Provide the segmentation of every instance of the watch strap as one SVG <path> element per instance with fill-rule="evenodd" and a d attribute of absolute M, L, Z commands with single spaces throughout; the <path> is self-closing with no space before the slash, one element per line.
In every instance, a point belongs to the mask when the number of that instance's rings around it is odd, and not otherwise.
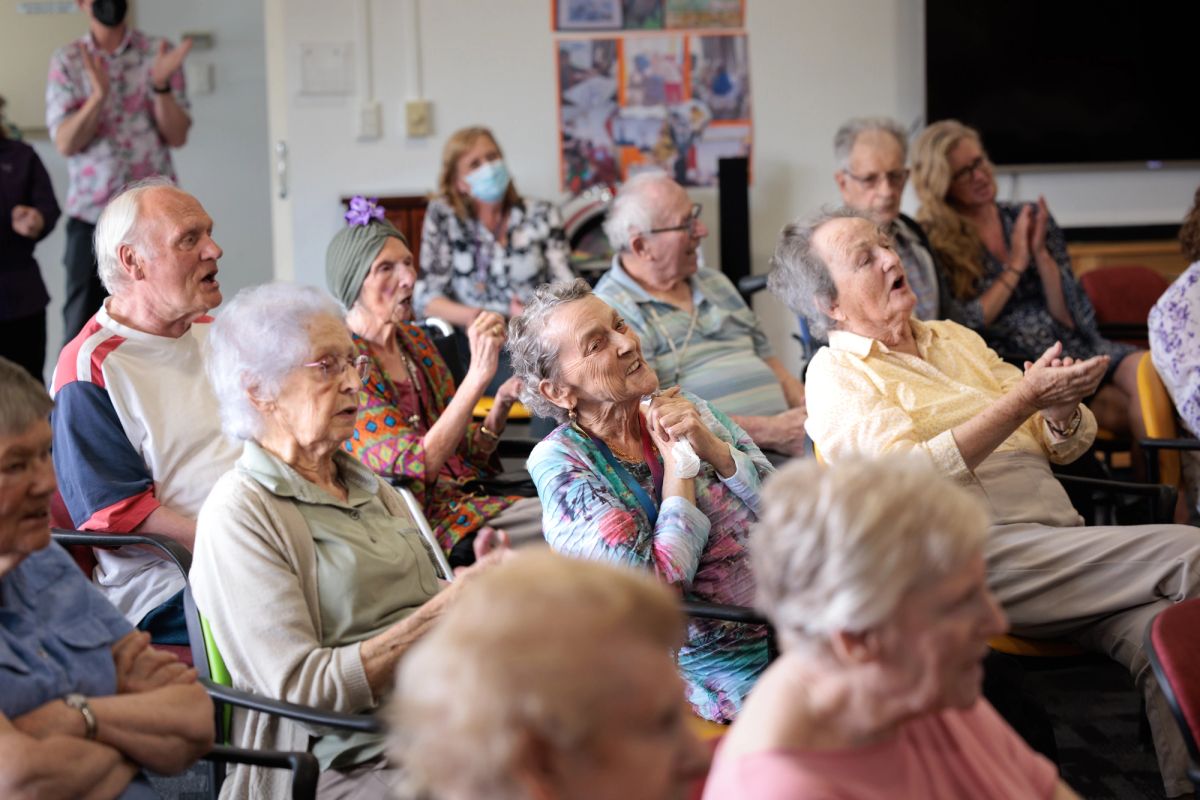
<path fill-rule="evenodd" d="M 96 739 L 98 728 L 98 721 L 94 711 L 91 708 L 86 697 L 79 693 L 70 693 L 63 698 L 66 705 L 80 712 L 84 720 L 86 728 L 85 735 L 87 739 L 92 740 Z"/>

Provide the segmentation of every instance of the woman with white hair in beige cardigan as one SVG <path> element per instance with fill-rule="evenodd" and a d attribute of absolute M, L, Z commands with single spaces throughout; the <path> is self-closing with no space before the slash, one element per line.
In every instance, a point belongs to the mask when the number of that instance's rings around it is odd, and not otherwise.
<path fill-rule="evenodd" d="M 310 287 L 274 283 L 241 292 L 212 326 L 208 367 L 226 433 L 245 442 L 242 458 L 217 483 L 200 511 L 191 580 L 198 609 L 207 617 L 236 689 L 338 712 L 369 713 L 389 690 L 397 662 L 452 602 L 462 581 L 447 585 L 439 580 L 433 557 L 398 494 L 340 447 L 355 429 L 363 356 L 358 356 L 339 307 L 324 291 Z M 320 797 L 388 798 L 394 773 L 384 756 L 383 735 L 316 730 L 260 713 L 237 710 L 233 715 L 232 736 L 239 747 L 313 751 L 322 767 Z M 226 797 L 274 797 L 286 794 L 286 776 L 271 770 L 235 767 L 221 794 Z M 496 560 L 498 553 L 459 574 L 469 576 Z M 491 541 L 478 541 L 478 555 L 485 555 Z"/>

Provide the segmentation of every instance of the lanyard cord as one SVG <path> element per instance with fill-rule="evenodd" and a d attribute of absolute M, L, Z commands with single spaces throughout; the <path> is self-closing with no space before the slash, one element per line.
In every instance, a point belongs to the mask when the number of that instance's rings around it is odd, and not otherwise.
<path fill-rule="evenodd" d="M 675 360 L 675 369 L 672 385 L 678 385 L 683 360 L 686 356 L 689 350 L 695 328 L 697 323 L 699 310 L 698 305 L 694 303 L 686 336 L 681 351 L 677 351 L 676 347 L 668 331 L 662 322 L 657 312 L 652 305 L 647 306 L 651 319 L 651 323 L 665 339 Z"/>

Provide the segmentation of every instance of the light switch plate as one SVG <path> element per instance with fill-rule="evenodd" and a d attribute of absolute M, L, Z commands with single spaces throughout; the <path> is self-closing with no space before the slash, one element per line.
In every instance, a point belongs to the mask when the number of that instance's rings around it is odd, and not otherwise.
<path fill-rule="evenodd" d="M 382 135 L 382 116 L 381 105 L 377 100 L 363 103 L 360 109 L 360 123 L 358 137 L 361 141 L 380 139 Z"/>
<path fill-rule="evenodd" d="M 406 132 L 409 137 L 427 137 L 432 135 L 432 107 L 430 102 L 426 100 L 415 100 L 406 102 Z"/>

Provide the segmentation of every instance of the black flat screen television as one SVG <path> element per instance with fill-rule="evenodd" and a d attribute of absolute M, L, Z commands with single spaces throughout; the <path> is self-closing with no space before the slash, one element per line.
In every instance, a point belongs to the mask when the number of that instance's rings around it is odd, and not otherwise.
<path fill-rule="evenodd" d="M 980 130 L 990 157 L 996 164 L 1031 165 L 1131 162 L 1200 161 L 1200 3 L 1196 0 L 1094 0 L 925 0 L 926 121 L 956 118 Z"/>

